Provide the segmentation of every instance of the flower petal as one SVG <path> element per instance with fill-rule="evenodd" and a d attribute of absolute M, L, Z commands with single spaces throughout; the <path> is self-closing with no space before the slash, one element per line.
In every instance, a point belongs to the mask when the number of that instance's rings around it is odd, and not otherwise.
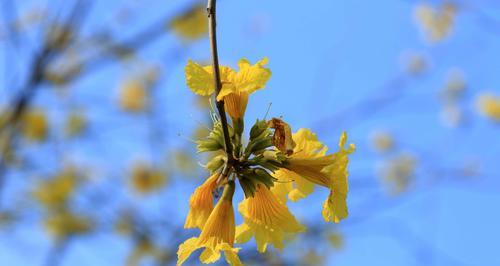
<path fill-rule="evenodd" d="M 190 238 L 185 241 L 180 245 L 179 246 L 177 253 L 178 257 L 177 264 L 179 266 L 181 265 L 188 259 L 192 252 L 199 248 L 197 245 L 198 239 L 199 238 L 193 237 L 191 238 Z"/>
<path fill-rule="evenodd" d="M 266 57 L 258 62 L 254 65 L 250 65 L 250 63 L 245 59 L 241 59 L 238 64 L 240 69 L 236 74 L 233 79 L 234 84 L 238 91 L 244 91 L 250 94 L 256 91 L 256 90 L 264 88 L 267 82 L 271 76 L 271 72 L 269 68 L 265 68 L 264 65 L 266 65 L 268 61 Z"/>
<path fill-rule="evenodd" d="M 191 60 L 189 60 L 185 68 L 185 74 L 187 85 L 194 93 L 203 96 L 208 96 L 214 92 L 214 81 L 211 73 L 201 66 Z"/>

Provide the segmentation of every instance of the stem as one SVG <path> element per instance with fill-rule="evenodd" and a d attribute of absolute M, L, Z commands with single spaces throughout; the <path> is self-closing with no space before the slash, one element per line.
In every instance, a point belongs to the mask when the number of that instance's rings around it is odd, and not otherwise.
<path fill-rule="evenodd" d="M 209 37 L 211 46 L 212 62 L 213 71 L 215 86 L 215 97 L 216 105 L 221 121 L 222 125 L 225 144 L 225 150 L 227 154 L 228 158 L 228 168 L 232 167 L 235 162 L 235 159 L 233 153 L 233 149 L 229 134 L 228 125 L 227 119 L 224 106 L 224 100 L 217 101 L 217 97 L 222 87 L 220 75 L 218 55 L 217 47 L 216 28 L 216 0 L 208 0 L 207 10 L 209 29 Z"/>

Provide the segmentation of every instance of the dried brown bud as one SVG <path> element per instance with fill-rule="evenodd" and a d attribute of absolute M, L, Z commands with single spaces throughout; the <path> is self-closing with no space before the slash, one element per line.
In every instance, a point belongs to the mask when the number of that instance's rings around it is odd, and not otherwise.
<path fill-rule="evenodd" d="M 272 118 L 268 123 L 269 127 L 274 129 L 273 142 L 274 146 L 287 155 L 291 155 L 293 152 L 293 150 L 296 145 L 292 138 L 291 127 L 287 123 L 280 119 L 276 118 Z"/>

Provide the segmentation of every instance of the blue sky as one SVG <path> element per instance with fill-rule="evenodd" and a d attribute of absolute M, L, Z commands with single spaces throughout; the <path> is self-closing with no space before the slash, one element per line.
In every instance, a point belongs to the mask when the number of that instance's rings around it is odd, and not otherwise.
<path fill-rule="evenodd" d="M 492 1 L 467 1 L 459 11 L 454 29 L 448 39 L 438 44 L 427 44 L 412 18 L 416 1 L 393 0 L 381 1 L 346 0 L 302 2 L 228 0 L 219 2 L 218 13 L 219 55 L 222 65 L 234 66 L 241 57 L 254 62 L 267 56 L 273 75 L 266 88 L 252 95 L 246 115 L 247 124 L 263 116 L 272 101 L 270 116 L 284 118 L 295 130 L 301 127 L 311 128 L 333 150 L 342 131 L 347 130 L 350 140 L 359 147 L 349 166 L 352 184 L 349 196 L 350 213 L 352 217 L 367 217 L 361 221 L 331 226 L 344 234 L 346 246 L 341 252 L 332 251 L 327 263 L 337 265 L 499 265 L 496 240 L 500 238 L 498 206 L 500 202 L 498 155 L 500 146 L 498 126 L 478 115 L 475 108 L 475 98 L 482 90 L 500 94 L 500 43 L 500 31 L 491 30 L 484 22 L 485 15 L 498 19 L 494 25 L 500 26 L 500 6 Z M 147 124 L 139 117 L 125 117 L 113 106 L 119 82 L 133 67 L 111 66 L 74 84 L 70 98 L 79 105 L 85 107 L 100 133 L 100 142 L 84 141 L 68 147 L 71 160 L 90 162 L 103 159 L 119 168 L 109 170 L 101 165 L 98 172 L 103 176 L 112 175 L 113 179 L 101 181 L 104 188 L 109 188 L 115 180 L 121 180 L 128 164 L 135 158 L 162 160 L 162 155 L 151 155 L 145 142 L 135 137 L 148 135 Z M 190 133 L 204 117 L 194 106 L 194 98 L 185 85 L 183 67 L 188 58 L 202 62 L 209 58 L 209 42 L 201 41 L 187 47 L 170 32 L 140 53 L 141 58 L 161 65 L 163 77 L 155 89 L 158 116 L 166 140 L 165 147 L 189 148 L 190 143 L 185 139 Z M 402 195 L 390 198 L 378 184 L 377 168 L 384 159 L 371 149 L 369 140 L 372 131 L 382 128 L 393 133 L 401 151 L 415 154 L 418 162 L 416 179 L 410 190 Z M 136 17 L 125 27 L 106 22 L 121 1 L 100 1 L 95 7 L 84 32 L 92 32 L 106 25 L 113 30 L 114 37 L 124 38 L 156 18 L 175 13 L 190 5 L 193 1 L 143 1 L 128 1 Z M 122 261 L 130 246 L 124 240 L 105 234 L 98 234 L 76 243 L 66 255 L 62 265 L 107 265 Z M 14 244 L 8 239 L 0 236 L 0 265 L 37 265 L 45 256 L 48 240 L 38 226 L 26 225 L 26 230 L 15 230 Z M 452 67 L 464 71 L 468 86 L 465 96 L 460 103 L 468 119 L 466 125 L 456 128 L 445 127 L 439 117 L 443 105 L 439 97 L 447 73 Z M 152 197 L 145 203 L 130 203 L 155 212 L 173 213 L 173 221 L 182 222 L 190 192 L 200 181 L 195 181 L 173 183 L 180 189 Z M 387 83 L 397 78 L 403 80 L 387 91 L 402 90 L 400 97 L 369 117 L 349 117 L 340 121 L 328 119 L 364 99 L 386 93 Z M 322 221 L 320 207 L 328 192 L 318 189 L 319 193 L 308 200 L 291 206 L 299 218 L 306 221 Z M 401 57 L 411 52 L 423 54 L 429 61 L 429 70 L 419 77 L 406 74 Z M 481 162 L 481 175 L 470 180 L 443 173 L 462 167 L 469 159 Z M 51 93 L 43 92 L 36 97 L 35 104 L 48 107 L 57 100 Z M 51 107 L 50 112 L 57 121 L 61 109 Z M 180 51 L 173 54 L 164 51 L 172 47 Z M 120 197 L 127 192 L 114 188 Z M 376 184 L 367 188 L 355 184 Z M 104 155 L 101 146 L 102 141 L 106 142 Z M 21 246 L 27 246 L 29 257 Z M 109 131 L 109 123 L 116 125 Z M 44 171 L 52 171 L 49 165 Z"/>

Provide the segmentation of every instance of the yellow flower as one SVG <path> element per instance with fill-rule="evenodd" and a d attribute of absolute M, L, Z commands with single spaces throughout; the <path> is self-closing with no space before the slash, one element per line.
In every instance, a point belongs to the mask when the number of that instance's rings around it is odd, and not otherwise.
<path fill-rule="evenodd" d="M 202 229 L 211 213 L 213 209 L 213 191 L 216 189 L 219 176 L 219 174 L 214 174 L 207 179 L 202 185 L 197 188 L 191 196 L 189 202 L 190 208 L 183 228 L 193 228 L 197 227 Z"/>
<path fill-rule="evenodd" d="M 125 111 L 134 112 L 139 112 L 143 111 L 147 108 L 148 104 L 149 97 L 148 92 L 144 85 L 140 81 L 136 80 L 127 80 L 122 86 L 120 93 L 119 101 L 120 105 Z"/>
<path fill-rule="evenodd" d="M 188 239 L 180 245 L 177 253 L 178 257 L 177 265 L 182 265 L 195 250 L 202 248 L 204 249 L 199 258 L 202 263 L 213 263 L 220 259 L 220 252 L 223 251 L 227 262 L 231 265 L 243 265 L 237 255 L 239 248 L 233 248 L 235 233 L 235 223 L 234 212 L 232 204 L 232 199 L 235 188 L 234 182 L 230 182 L 226 186 L 223 194 L 204 226 L 199 237 L 195 237 Z"/>
<path fill-rule="evenodd" d="M 25 138 L 30 141 L 35 142 L 39 142 L 43 141 L 47 138 L 48 132 L 48 123 L 47 118 L 44 112 L 39 110 L 34 111 L 29 111 L 23 116 L 22 121 L 23 122 L 22 127 L 22 133 Z"/>
<path fill-rule="evenodd" d="M 243 243 L 249 241 L 253 235 L 257 241 L 258 252 L 265 252 L 268 243 L 272 244 L 277 248 L 282 250 L 284 246 L 284 240 L 286 236 L 305 231 L 305 227 L 300 224 L 290 212 L 285 204 L 279 201 L 276 197 L 267 187 L 260 185 L 255 193 L 254 197 L 247 198 L 239 204 L 239 211 L 244 218 L 245 222 L 236 228 L 236 243 Z"/>
<path fill-rule="evenodd" d="M 347 149 L 345 148 L 347 137 L 345 132 L 341 135 L 339 143 L 339 150 L 334 154 L 326 155 L 327 147 L 317 140 L 316 135 L 307 129 L 301 129 L 292 136 L 296 144 L 293 154 L 288 157 L 285 166 L 288 170 L 282 169 L 276 171 L 275 176 L 278 180 L 272 190 L 282 202 L 286 200 L 285 193 L 292 202 L 304 198 L 309 194 L 313 192 L 315 184 L 325 187 L 331 190 L 329 196 L 323 206 L 323 216 L 326 221 L 338 222 L 342 219 L 347 217 L 347 206 L 346 201 L 348 186 L 348 174 L 347 170 L 348 162 L 348 155 L 354 152 L 355 147 L 352 143 Z"/>
<path fill-rule="evenodd" d="M 271 71 L 264 67 L 267 63 L 267 58 L 263 58 L 254 65 L 250 65 L 249 61 L 242 59 L 238 62 L 239 71 L 237 72 L 230 68 L 225 66 L 220 67 L 222 87 L 220 92 L 217 96 L 217 101 L 225 100 L 226 112 L 234 119 L 239 119 L 243 117 L 247 106 L 249 95 L 258 90 L 264 88 L 271 75 Z M 188 87 L 196 94 L 204 96 L 211 95 L 214 91 L 213 71 L 212 66 L 202 66 L 189 60 L 185 70 L 186 79 Z"/>
<path fill-rule="evenodd" d="M 427 39 L 431 42 L 437 42 L 442 40 L 449 35 L 453 26 L 455 18 L 457 12 L 457 8 L 455 4 L 451 3 L 443 3 L 440 7 L 436 8 L 429 5 L 425 3 L 416 6 L 415 11 L 415 18 L 422 31 L 425 33 Z"/>
<path fill-rule="evenodd" d="M 346 133 L 344 131 L 339 141 L 339 150 L 334 155 L 335 161 L 336 162 L 326 168 L 326 170 L 330 175 L 332 179 L 332 183 L 329 197 L 325 200 L 322 213 L 324 218 L 327 222 L 331 221 L 337 223 L 348 216 L 348 210 L 346 201 L 348 190 L 348 172 L 347 168 L 349 160 L 348 155 L 354 152 L 355 147 L 352 143 L 346 150 L 345 146 L 347 141 Z"/>
<path fill-rule="evenodd" d="M 137 164 L 134 168 L 132 172 L 130 183 L 133 189 L 137 192 L 142 194 L 146 194 L 152 192 L 161 188 L 165 184 L 166 180 L 166 176 L 159 171 L 142 164 Z"/>
<path fill-rule="evenodd" d="M 208 27 L 206 9 L 205 5 L 194 5 L 191 9 L 175 18 L 170 22 L 170 28 L 178 35 L 187 41 L 194 41 L 207 35 Z"/>
<path fill-rule="evenodd" d="M 485 116 L 495 121 L 496 122 L 500 122 L 500 97 L 490 94 L 483 94 L 478 97 L 477 101 L 477 105 L 480 112 Z"/>
<path fill-rule="evenodd" d="M 38 185 L 36 189 L 32 193 L 33 197 L 41 204 L 48 208 L 52 209 L 61 207 L 65 205 L 76 188 L 78 180 L 78 176 L 74 169 L 69 168 L 63 170 L 60 174 L 51 179 L 44 181 Z"/>
<path fill-rule="evenodd" d="M 70 236 L 78 234 L 82 234 L 90 231 L 92 227 L 92 223 L 90 219 L 86 217 L 76 215 L 67 211 L 60 211 L 62 212 L 57 212 L 52 215 L 45 220 L 45 227 L 49 234 L 53 236 L 57 240 L 62 240 Z"/>
<path fill-rule="evenodd" d="M 285 167 L 289 170 L 294 172 L 308 181 L 325 187 L 330 187 L 331 183 L 331 177 L 323 170 L 326 166 L 331 165 L 334 161 L 333 155 L 326 155 L 327 147 L 317 140 L 317 136 L 308 129 L 299 129 L 293 136 L 293 140 L 295 141 L 296 145 L 293 152 L 286 161 Z"/>

